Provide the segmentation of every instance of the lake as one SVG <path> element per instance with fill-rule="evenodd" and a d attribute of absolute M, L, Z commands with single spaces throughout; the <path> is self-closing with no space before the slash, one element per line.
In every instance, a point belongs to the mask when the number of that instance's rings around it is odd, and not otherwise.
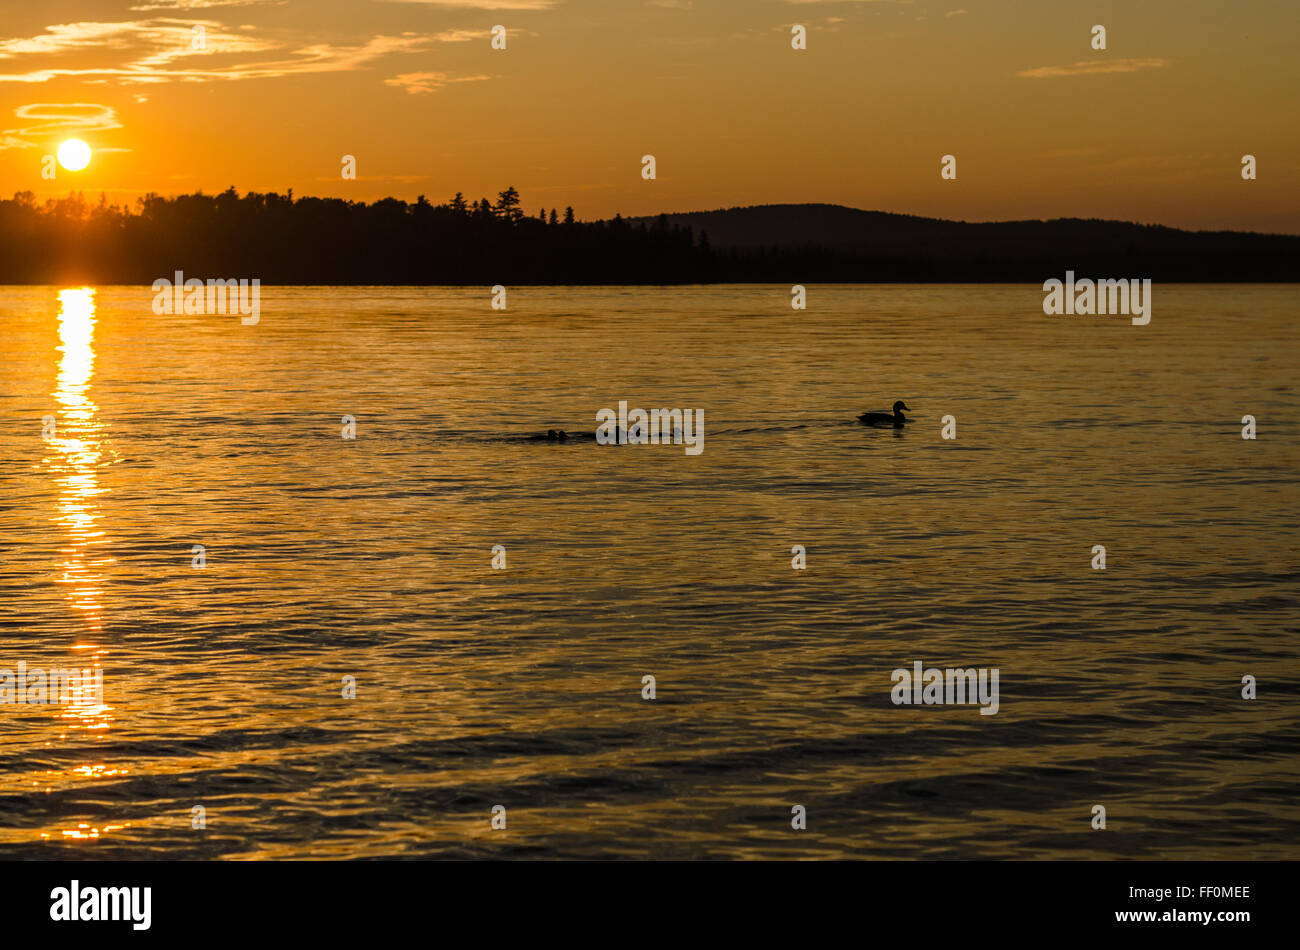
<path fill-rule="evenodd" d="M 31 858 L 1141 858 L 1300 858 L 1300 670 L 1296 285 L 1155 285 L 1149 326 L 1121 317 L 1045 316 L 1038 285 L 808 286 L 808 310 L 791 310 L 789 286 L 510 288 L 504 312 L 485 288 L 264 287 L 256 326 L 229 315 L 155 315 L 149 287 L 0 287 L 0 668 L 99 668 L 104 692 L 60 703 L 0 705 L 0 856 Z M 697 456 L 676 445 L 597 446 L 590 438 L 599 409 L 629 406 L 702 410 L 705 439 Z M 999 670 L 1000 706 L 895 704 L 891 672 L 923 666 Z M 901 400 L 912 409 L 903 429 L 862 427 L 854 417 Z M 588 436 L 563 443 L 527 440 L 553 427 Z M 1257 439 L 1241 438 L 1245 414 L 1257 419 Z"/>

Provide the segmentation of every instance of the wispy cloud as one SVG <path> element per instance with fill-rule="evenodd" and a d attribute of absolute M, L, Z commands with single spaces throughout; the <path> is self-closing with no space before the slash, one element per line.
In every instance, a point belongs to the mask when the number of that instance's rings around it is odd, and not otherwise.
<path fill-rule="evenodd" d="M 1129 59 L 1097 60 L 1080 61 L 1067 65 L 1038 67 L 1020 71 L 1017 75 L 1030 78 L 1040 78 L 1115 73 L 1129 73 L 1148 68 L 1161 68 L 1169 65 L 1168 61 L 1158 58 L 1148 58 L 1142 59 L 1133 58 Z"/>
<path fill-rule="evenodd" d="M 399 75 L 385 80 L 385 84 L 405 89 L 409 94 L 426 94 L 437 90 L 450 83 L 472 82 L 486 80 L 493 78 L 486 75 L 462 76 L 456 76 L 443 72 L 414 72 Z"/>
<path fill-rule="evenodd" d="M 200 56 L 221 53 L 257 52 L 277 48 L 274 42 L 225 32 L 220 23 L 213 21 L 158 18 L 150 20 L 115 22 L 78 22 L 47 26 L 44 33 L 32 37 L 0 40 L 0 59 L 12 59 L 22 56 L 57 56 L 86 49 L 135 51 L 143 56 L 128 66 L 152 67 L 185 56 Z M 194 49 L 195 27 L 203 27 L 204 49 Z"/>
<path fill-rule="evenodd" d="M 32 103 L 19 106 L 14 110 L 15 116 L 28 124 L 0 132 L 0 149 L 35 147 L 37 143 L 30 140 L 44 138 L 55 135 L 78 134 L 107 131 L 123 128 L 112 106 L 93 103 Z"/>
<path fill-rule="evenodd" d="M 464 8 L 498 10 L 545 10 L 555 7 L 560 0 L 372 0 L 376 2 L 415 4 L 448 8 Z"/>
<path fill-rule="evenodd" d="M 0 72 L 0 82 L 42 83 L 58 77 L 75 77 L 92 84 L 114 80 L 123 84 L 262 79 L 309 73 L 343 72 L 367 68 L 372 63 L 391 54 L 419 52 L 438 42 L 462 42 L 483 34 L 479 30 L 451 30 L 432 35 L 408 32 L 396 36 L 376 35 L 359 45 L 315 43 L 291 49 L 274 40 L 225 31 L 219 22 L 160 18 L 152 20 L 113 23 L 87 22 L 53 25 L 36 37 L 0 40 L 0 60 L 39 56 L 52 57 L 86 49 L 127 51 L 125 64 L 77 68 L 43 65 L 24 71 Z M 284 50 L 281 57 L 202 67 L 193 58 L 263 53 L 272 50 Z M 194 29 L 202 25 L 206 38 L 202 49 L 193 49 Z"/>
<path fill-rule="evenodd" d="M 483 29 L 453 29 L 434 34 L 432 38 L 436 42 L 465 42 L 490 36 L 490 31 Z"/>
<path fill-rule="evenodd" d="M 140 12 L 170 10 L 179 11 L 216 8 L 221 7 L 242 7 L 258 5 L 284 5 L 289 0 L 150 0 L 146 3 L 129 7 L 130 10 Z"/>

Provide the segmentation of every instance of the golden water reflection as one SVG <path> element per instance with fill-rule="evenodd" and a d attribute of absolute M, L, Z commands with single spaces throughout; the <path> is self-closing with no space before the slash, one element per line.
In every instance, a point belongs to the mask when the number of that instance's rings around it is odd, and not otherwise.
<path fill-rule="evenodd" d="M 58 581 L 68 586 L 69 597 L 75 609 L 82 611 L 92 634 L 102 630 L 101 575 L 89 558 L 91 546 L 103 535 L 98 526 L 96 496 L 101 493 L 96 470 L 101 457 L 100 428 L 95 417 L 98 408 L 87 394 L 94 367 L 95 290 L 88 288 L 60 290 L 59 331 L 61 356 L 54 398 L 61 409 L 51 443 L 63 457 L 58 465 L 60 492 L 57 520 L 67 530 L 70 546 L 61 550 L 67 555 Z"/>
<path fill-rule="evenodd" d="M 49 461 L 60 490 L 54 518 L 67 535 L 57 581 L 65 586 L 70 604 L 85 622 L 74 631 L 71 666 L 101 675 L 106 650 L 102 643 L 103 615 L 103 569 L 110 559 L 94 554 L 105 535 L 100 526 L 98 496 L 104 492 L 97 475 L 103 453 L 102 427 L 97 418 L 98 407 L 88 395 L 94 371 L 95 289 L 77 288 L 59 291 L 59 359 L 56 385 L 52 394 L 59 411 L 55 418 L 43 420 L 54 425 L 46 439 L 58 454 Z M 113 723 L 112 708 L 96 688 L 98 676 L 76 678 L 61 712 L 60 740 L 66 741 L 70 732 L 104 733 Z M 46 791 L 61 778 L 81 782 L 121 774 L 123 770 L 95 763 L 48 774 Z M 79 823 L 76 828 L 61 830 L 61 837 L 96 837 L 121 826 L 109 825 L 101 828 Z"/>

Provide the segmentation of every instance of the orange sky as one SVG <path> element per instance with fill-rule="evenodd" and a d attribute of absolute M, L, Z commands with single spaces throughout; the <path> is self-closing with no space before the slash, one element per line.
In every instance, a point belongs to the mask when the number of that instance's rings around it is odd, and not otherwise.
<path fill-rule="evenodd" d="M 693 210 L 758 203 L 815 201 L 968 220 L 1071 216 L 1115 218 L 1188 227 L 1300 232 L 1300 137 L 1294 109 L 1300 74 L 1300 3 L 1295 0 L 952 0 L 941 4 L 881 0 L 331 0 L 49 0 L 6 4 L 0 24 L 0 192 L 61 196 L 74 188 L 121 203 L 146 192 L 273 190 L 360 198 L 490 196 L 513 183 L 528 210 L 573 204 L 580 218 Z M 42 158 L 74 134 L 97 150 L 88 170 L 42 179 Z M 957 156 L 957 181 L 939 179 L 943 154 Z M 808 49 L 791 50 L 791 25 L 807 26 Z M 1258 181 L 1241 180 L 1241 157 L 1257 156 Z M 640 159 L 655 154 L 658 180 L 642 180 Z M 1107 27 L 1107 50 L 1091 49 L 1092 25 Z M 357 181 L 339 177 L 346 153 L 357 158 Z M 490 29 L 506 27 L 506 50 L 491 49 Z M 194 26 L 203 26 L 206 49 L 193 50 Z"/>

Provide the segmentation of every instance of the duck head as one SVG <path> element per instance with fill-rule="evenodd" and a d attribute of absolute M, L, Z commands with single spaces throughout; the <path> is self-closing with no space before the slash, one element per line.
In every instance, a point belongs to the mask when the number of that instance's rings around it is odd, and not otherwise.
<path fill-rule="evenodd" d="M 902 411 L 913 411 L 901 400 L 894 402 L 893 411 L 895 415 L 900 415 Z"/>

